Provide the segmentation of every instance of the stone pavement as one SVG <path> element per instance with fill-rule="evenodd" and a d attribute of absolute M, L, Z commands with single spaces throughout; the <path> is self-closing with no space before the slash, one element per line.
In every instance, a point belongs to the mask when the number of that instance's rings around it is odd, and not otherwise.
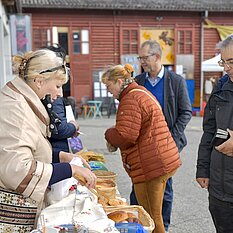
<path fill-rule="evenodd" d="M 196 161 L 198 146 L 202 132 L 201 126 L 202 122 L 202 117 L 193 117 L 186 129 L 186 133 L 188 140 L 188 144 L 182 152 L 181 157 L 183 163 L 181 168 L 177 172 L 174 177 L 174 202 L 172 216 L 172 222 L 168 233 L 211 233 L 215 232 L 214 228 L 208 209 L 208 195 L 207 191 L 200 188 L 195 180 Z M 106 164 L 109 170 L 116 172 L 118 175 L 117 181 L 118 187 L 122 197 L 129 199 L 129 194 L 131 190 L 131 182 L 122 165 L 119 151 L 112 153 L 108 152 L 105 145 L 104 133 L 106 129 L 115 124 L 115 116 L 111 116 L 109 119 L 105 117 L 101 119 L 98 118 L 94 120 L 90 119 L 78 119 L 80 126 L 80 130 L 85 134 L 81 136 L 81 138 L 84 145 L 87 149 L 102 153 L 105 155 L 106 160 Z"/>

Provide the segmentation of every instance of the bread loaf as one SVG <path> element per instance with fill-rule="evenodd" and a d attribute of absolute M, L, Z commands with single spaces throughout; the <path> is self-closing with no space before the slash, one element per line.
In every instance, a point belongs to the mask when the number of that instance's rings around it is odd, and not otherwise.
<path fill-rule="evenodd" d="M 124 221 L 127 221 L 129 223 L 138 223 L 142 224 L 140 220 L 139 219 L 135 217 L 136 218 L 128 218 Z"/>
<path fill-rule="evenodd" d="M 117 223 L 122 222 L 131 223 L 135 222 L 133 223 L 138 223 L 142 224 L 140 220 L 132 213 L 124 211 L 115 211 L 113 212 L 108 214 L 107 216 L 112 220 Z"/>
<path fill-rule="evenodd" d="M 110 213 L 107 215 L 109 219 L 110 219 L 117 223 L 121 222 L 127 219 L 128 217 L 128 216 L 127 212 L 123 211 L 115 211 L 111 213 Z"/>
<path fill-rule="evenodd" d="M 116 199 L 109 199 L 108 204 L 111 206 L 116 206 L 125 205 L 129 205 L 127 203 L 122 201 L 123 200 L 118 199 L 114 198 Z"/>
<path fill-rule="evenodd" d="M 127 215 L 128 213 L 128 218 L 137 218 L 137 216 L 132 213 L 128 212 Z"/>

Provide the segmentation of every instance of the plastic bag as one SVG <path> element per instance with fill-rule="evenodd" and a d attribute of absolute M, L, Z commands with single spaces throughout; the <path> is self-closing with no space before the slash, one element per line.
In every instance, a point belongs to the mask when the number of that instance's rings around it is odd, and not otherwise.
<path fill-rule="evenodd" d="M 115 223 L 115 227 L 117 228 L 120 233 L 148 233 L 148 231 L 144 229 L 142 225 L 138 223 Z"/>
<path fill-rule="evenodd" d="M 76 232 L 95 232 L 102 233 L 104 232 L 119 233 L 115 227 L 115 223 L 107 217 L 106 213 L 101 205 L 97 203 L 97 197 L 88 190 L 85 186 L 77 185 L 77 190 L 69 193 L 69 195 L 58 202 L 49 206 L 42 210 L 40 216 L 43 216 L 44 221 L 44 225 L 46 228 L 46 230 L 58 226 L 62 226 L 66 228 L 72 228 L 73 225 L 82 227 Z M 37 229 L 42 229 L 43 226 L 39 220 L 38 221 Z"/>
<path fill-rule="evenodd" d="M 90 166 L 92 171 L 97 170 L 103 170 L 108 171 L 108 170 L 103 162 L 95 161 L 89 161 L 88 163 Z"/>
<path fill-rule="evenodd" d="M 78 183 L 78 182 L 75 178 L 71 177 L 71 178 L 66 179 L 56 183 L 52 185 L 51 186 L 51 190 L 48 194 L 48 200 L 50 204 L 53 204 L 54 202 L 62 200 L 63 198 L 68 196 L 70 187 L 73 185 Z M 80 158 L 78 157 L 74 157 L 70 163 L 78 166 L 83 166 L 83 164 Z"/>

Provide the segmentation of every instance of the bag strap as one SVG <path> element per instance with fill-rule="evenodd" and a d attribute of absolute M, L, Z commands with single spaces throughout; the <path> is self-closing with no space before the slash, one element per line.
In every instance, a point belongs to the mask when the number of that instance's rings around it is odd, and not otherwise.
<path fill-rule="evenodd" d="M 161 106 L 154 96 L 153 96 L 146 91 L 141 89 L 133 89 L 129 91 L 129 93 L 133 92 L 138 91 L 142 92 L 148 95 L 156 104 L 159 108 L 161 110 L 162 110 Z"/>
<path fill-rule="evenodd" d="M 11 81 L 9 81 L 6 85 L 11 89 L 16 92 L 22 95 L 25 99 L 32 110 L 39 119 L 47 126 L 47 122 L 45 117 L 44 116 L 35 105 L 29 98 L 22 93 L 15 87 Z"/>

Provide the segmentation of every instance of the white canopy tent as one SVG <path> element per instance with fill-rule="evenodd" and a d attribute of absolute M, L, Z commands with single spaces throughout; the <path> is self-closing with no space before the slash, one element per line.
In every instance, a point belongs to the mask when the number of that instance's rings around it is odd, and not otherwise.
<path fill-rule="evenodd" d="M 205 72 L 223 72 L 223 67 L 221 67 L 218 65 L 218 61 L 221 60 L 221 56 L 219 53 L 218 55 L 214 57 L 209 59 L 202 62 L 202 71 Z"/>
<path fill-rule="evenodd" d="M 200 95 L 200 109 L 203 110 L 203 98 L 204 80 L 204 72 L 223 72 L 224 70 L 224 68 L 219 66 L 218 61 L 221 60 L 221 56 L 219 53 L 218 55 L 205 61 L 202 61 L 201 66 L 201 78 Z"/>

